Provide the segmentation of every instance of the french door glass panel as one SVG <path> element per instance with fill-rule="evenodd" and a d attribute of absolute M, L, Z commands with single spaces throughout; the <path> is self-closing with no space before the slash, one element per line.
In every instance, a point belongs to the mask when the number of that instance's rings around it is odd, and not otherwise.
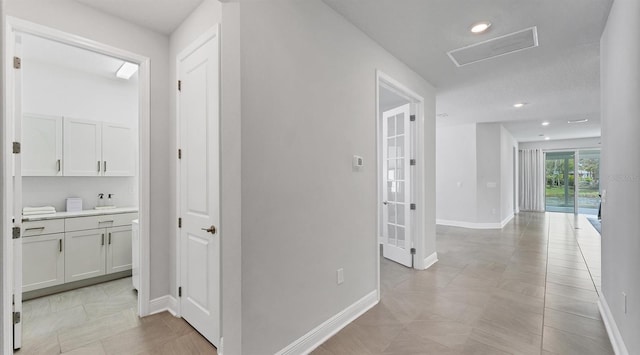
<path fill-rule="evenodd" d="M 600 199 L 600 150 L 580 150 L 578 156 L 578 173 L 579 177 L 578 182 L 578 205 L 579 213 L 583 214 L 596 215 L 598 214 Z"/>

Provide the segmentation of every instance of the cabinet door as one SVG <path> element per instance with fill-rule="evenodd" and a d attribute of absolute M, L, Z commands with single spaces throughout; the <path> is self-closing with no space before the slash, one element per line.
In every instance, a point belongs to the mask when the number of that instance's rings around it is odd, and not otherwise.
<path fill-rule="evenodd" d="M 135 176 L 135 156 L 136 151 L 133 142 L 133 130 L 129 127 L 108 123 L 102 123 L 102 149 L 103 171 L 104 176 Z"/>
<path fill-rule="evenodd" d="M 65 263 L 64 238 L 64 233 L 58 233 L 34 237 L 27 237 L 23 238 L 23 283 L 22 292 L 25 292 L 47 287 L 63 284 L 65 275 L 64 269 Z"/>
<path fill-rule="evenodd" d="M 105 275 L 106 231 L 103 227 L 102 229 L 87 230 L 83 231 L 65 233 L 65 282 L 71 282 L 103 275 Z"/>
<path fill-rule="evenodd" d="M 24 114 L 22 122 L 22 176 L 62 176 L 62 151 L 63 146 L 62 117 L 44 116 L 40 115 Z"/>
<path fill-rule="evenodd" d="M 112 273 L 129 270 L 132 268 L 132 229 L 130 224 L 129 226 L 115 227 L 106 229 L 107 235 L 107 242 L 108 246 L 107 251 L 107 274 Z"/>
<path fill-rule="evenodd" d="M 101 151 L 102 147 L 101 140 L 102 137 L 101 132 L 102 124 L 98 122 L 78 119 L 64 118 L 63 127 L 64 134 L 63 153 L 64 159 L 63 170 L 64 176 L 98 176 L 102 174 L 102 162 Z"/>

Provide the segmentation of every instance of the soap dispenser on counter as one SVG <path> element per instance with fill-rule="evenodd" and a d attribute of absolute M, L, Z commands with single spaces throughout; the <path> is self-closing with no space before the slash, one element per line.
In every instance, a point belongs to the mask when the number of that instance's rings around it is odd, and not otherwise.
<path fill-rule="evenodd" d="M 99 193 L 98 196 L 98 200 L 96 208 L 99 209 L 104 207 L 105 206 L 104 193 Z"/>

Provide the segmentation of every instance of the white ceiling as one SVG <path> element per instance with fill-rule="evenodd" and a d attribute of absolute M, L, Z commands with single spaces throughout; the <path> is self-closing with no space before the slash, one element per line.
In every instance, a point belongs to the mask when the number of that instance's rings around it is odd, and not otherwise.
<path fill-rule="evenodd" d="M 506 122 L 505 126 L 520 141 L 537 141 L 541 133 L 557 139 L 599 136 L 600 97 L 599 68 L 599 41 L 613 0 L 482 0 L 380 0 L 376 1 L 354 0 L 322 0 L 431 83 L 437 87 L 437 114 L 446 113 L 449 117 L 437 119 L 437 125 L 452 125 L 477 122 Z M 539 47 L 530 49 L 458 68 L 449 59 L 445 52 L 533 26 L 538 28 Z M 493 25 L 487 33 L 476 36 L 468 31 L 471 25 L 480 21 L 490 21 Z M 567 120 L 589 118 L 589 123 L 568 125 Z M 511 105 L 522 101 L 530 104 L 517 110 Z M 544 120 L 552 122 L 544 128 L 540 124 Z"/>
<path fill-rule="evenodd" d="M 202 0 L 74 0 L 96 9 L 163 34 L 171 34 L 182 22 L 189 15 L 204 1 Z"/>

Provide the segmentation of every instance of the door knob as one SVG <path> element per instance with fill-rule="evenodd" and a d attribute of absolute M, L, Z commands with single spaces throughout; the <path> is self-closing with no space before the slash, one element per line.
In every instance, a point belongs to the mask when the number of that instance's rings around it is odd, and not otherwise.
<path fill-rule="evenodd" d="M 388 201 L 383 201 L 384 206 L 385 205 L 388 205 Z"/>
<path fill-rule="evenodd" d="M 209 233 L 214 234 L 216 233 L 216 227 L 212 225 L 208 228 L 200 228 L 203 230 Z"/>

